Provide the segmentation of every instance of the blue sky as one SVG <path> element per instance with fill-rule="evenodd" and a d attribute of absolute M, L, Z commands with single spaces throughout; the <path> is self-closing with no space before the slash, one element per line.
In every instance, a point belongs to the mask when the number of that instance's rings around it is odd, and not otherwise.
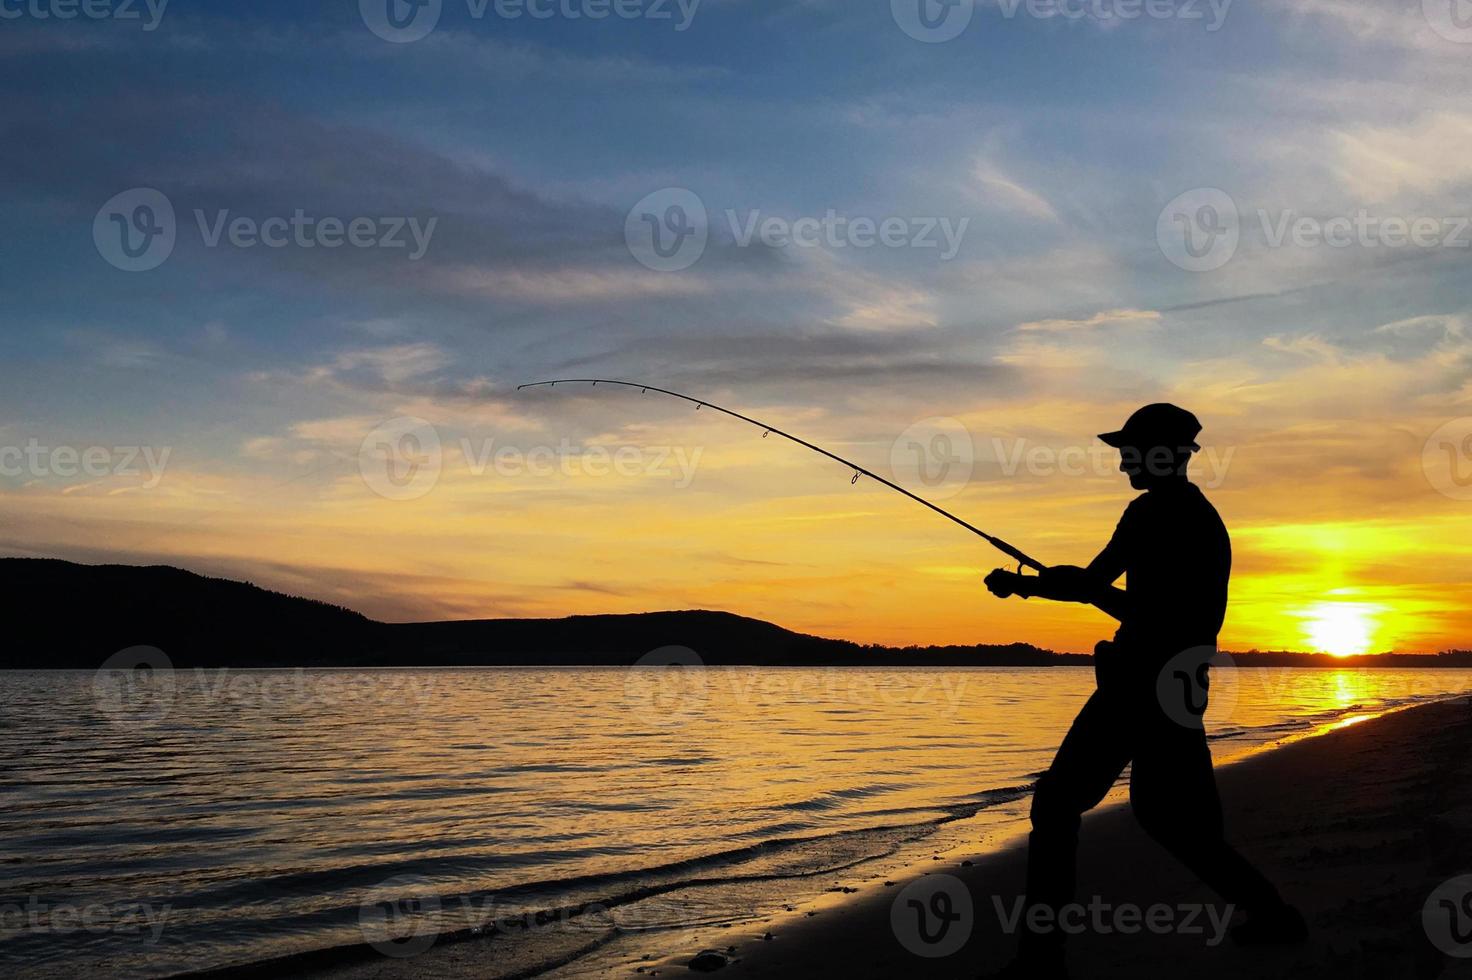
<path fill-rule="evenodd" d="M 1395 514 L 1427 433 L 1466 412 L 1465 316 L 1472 299 L 1465 246 L 1274 245 L 1264 237 L 1277 220 L 1355 215 L 1434 220 L 1445 238 L 1472 208 L 1472 114 L 1465 109 L 1471 45 L 1437 30 L 1437 1 L 1157 1 L 1169 17 L 1100 18 L 1129 0 L 1090 0 L 1092 15 L 1043 17 L 983 0 L 957 38 L 928 44 L 901 30 L 903 2 L 708 0 L 664 18 L 474 17 L 466 0 L 448 0 L 427 37 L 397 44 L 375 35 L 360 4 L 169 2 L 158 19 L 38 18 L 52 0 L 7 1 L 0 24 L 5 234 L 0 241 L 0 346 L 8 369 L 0 400 L 11 441 L 172 447 L 171 478 L 142 497 L 123 481 L 0 478 L 17 527 L 5 544 L 15 553 L 172 560 L 304 586 L 392 615 L 536 610 L 537 575 L 481 593 L 463 584 L 484 573 L 429 555 L 413 572 L 481 598 L 403 605 L 344 552 L 319 568 L 301 554 L 282 564 L 249 547 L 273 507 L 314 509 L 346 492 L 361 436 L 376 420 L 414 414 L 445 431 L 532 442 L 645 439 L 672 415 L 653 410 L 628 421 L 592 399 L 529 408 L 514 383 L 564 373 L 646 378 L 758 408 L 884 460 L 896 433 L 920 418 L 958 418 L 980 433 L 1059 446 L 1086 440 L 1137 402 L 1173 397 L 1212 418 L 1223 441 L 1250 448 L 1291 443 L 1315 471 L 1341 473 L 1331 496 L 1355 516 Z M 210 247 L 194 213 L 260 223 L 300 211 L 310 216 L 435 225 L 420 259 L 405 248 Z M 907 236 L 938 221 L 965 228 L 956 248 L 740 245 L 726 211 L 746 218 L 903 220 Z M 631 207 L 669 187 L 690 190 L 709 213 L 710 242 L 691 267 L 666 273 L 641 266 L 625 237 Z M 92 233 L 104 203 L 142 187 L 161 192 L 175 211 L 175 248 L 158 267 L 133 273 L 108 264 Z M 1203 187 L 1224 191 L 1241 216 L 1241 242 L 1222 266 L 1195 272 L 1172 262 L 1160 238 L 1163 207 Z M 1245 501 L 1273 472 L 1243 464 L 1241 518 L 1269 523 L 1304 517 Z M 607 585 L 632 605 L 716 604 L 708 594 Z M 1027 489 L 969 488 L 978 505 L 1023 508 Z M 1048 490 L 1114 506 L 1105 483 Z M 235 537 L 204 542 L 185 529 L 203 521 Z M 1366 464 L 1367 445 L 1397 455 L 1394 467 Z M 1077 548 L 1108 530 L 1091 524 L 1064 541 Z M 1452 519 L 1432 493 L 1433 519 Z"/>

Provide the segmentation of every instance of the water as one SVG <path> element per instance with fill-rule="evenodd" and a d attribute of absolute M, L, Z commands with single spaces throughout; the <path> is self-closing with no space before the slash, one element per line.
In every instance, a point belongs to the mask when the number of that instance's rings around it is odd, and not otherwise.
<path fill-rule="evenodd" d="M 0 673 L 4 707 L 0 722 L 0 971 L 10 975 L 147 975 L 218 966 L 381 938 L 381 902 L 413 898 L 414 931 L 427 932 L 596 900 L 626 929 L 752 917 L 819 875 L 930 840 L 939 828 L 975 828 L 1018 808 L 1093 683 L 1089 669 L 710 669 L 705 670 L 501 669 L 174 672 L 145 677 L 33 671 Z M 1247 669 L 1218 673 L 1210 719 L 1218 762 L 1295 733 L 1312 731 L 1361 715 L 1472 689 L 1472 670 L 1366 671 Z"/>

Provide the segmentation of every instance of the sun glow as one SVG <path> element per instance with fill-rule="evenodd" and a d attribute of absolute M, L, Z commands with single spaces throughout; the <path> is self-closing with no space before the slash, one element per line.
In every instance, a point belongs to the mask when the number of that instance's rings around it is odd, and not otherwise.
<path fill-rule="evenodd" d="M 1317 603 L 1304 612 L 1304 634 L 1314 650 L 1337 656 L 1351 656 L 1369 652 L 1377 629 L 1380 607 L 1366 603 L 1325 601 Z"/>

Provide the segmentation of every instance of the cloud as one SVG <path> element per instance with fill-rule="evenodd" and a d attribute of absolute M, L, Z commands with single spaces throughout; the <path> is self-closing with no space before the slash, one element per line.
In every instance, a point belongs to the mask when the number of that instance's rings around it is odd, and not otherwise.
<path fill-rule="evenodd" d="M 1310 334 L 1290 337 L 1278 336 L 1271 336 L 1263 339 L 1262 343 L 1265 348 L 1273 351 L 1303 356 L 1310 359 L 1330 362 L 1339 360 L 1342 350 L 1322 337 Z"/>
<path fill-rule="evenodd" d="M 391 386 L 435 372 L 450 362 L 447 354 L 435 345 L 422 342 L 350 351 L 338 355 L 328 364 L 312 370 L 308 375 L 310 380 L 338 382 L 344 377 L 364 370 Z"/>
<path fill-rule="evenodd" d="M 1066 332 L 1122 326 L 1157 326 L 1161 319 L 1161 312 L 1150 310 L 1121 309 L 1102 311 L 1081 319 L 1052 319 L 1026 322 L 1018 325 L 1015 329 L 1020 332 L 1030 331 L 1045 332 Z"/>
<path fill-rule="evenodd" d="M 1009 177 L 992 164 L 980 159 L 975 165 L 973 175 L 983 193 L 979 195 L 986 202 L 1006 210 L 1013 210 L 1034 218 L 1058 224 L 1062 220 L 1055 208 L 1043 197 Z"/>
<path fill-rule="evenodd" d="M 1465 334 L 1468 318 L 1464 315 L 1431 314 L 1409 318 L 1380 325 L 1374 328 L 1375 333 L 1411 333 L 1429 330 L 1441 333 L 1445 337 L 1460 337 Z"/>
<path fill-rule="evenodd" d="M 412 60 L 419 78 L 442 72 L 457 72 L 480 80 L 493 79 L 536 84 L 612 86 L 655 86 L 694 85 L 731 79 L 733 72 L 718 65 L 651 60 L 633 55 L 585 54 L 528 43 L 500 39 L 486 33 L 440 29 L 405 50 L 395 45 L 364 45 L 355 35 L 345 35 L 341 40 L 340 52 L 349 57 L 365 57 L 384 62 Z"/>
<path fill-rule="evenodd" d="M 1388 201 L 1407 194 L 1427 196 L 1444 190 L 1462 188 L 1472 182 L 1472 114 L 1441 111 L 1429 113 L 1411 122 L 1397 126 L 1362 126 L 1336 133 L 1337 157 L 1335 167 L 1347 191 L 1366 203 Z M 1464 198 L 1462 214 L 1469 213 Z"/>
<path fill-rule="evenodd" d="M 713 289 L 710 280 L 694 273 L 674 275 L 634 267 L 631 261 L 626 268 L 499 269 L 463 266 L 438 270 L 433 277 L 448 292 L 460 295 L 504 299 L 545 306 L 598 303 L 664 296 L 701 294 Z"/>

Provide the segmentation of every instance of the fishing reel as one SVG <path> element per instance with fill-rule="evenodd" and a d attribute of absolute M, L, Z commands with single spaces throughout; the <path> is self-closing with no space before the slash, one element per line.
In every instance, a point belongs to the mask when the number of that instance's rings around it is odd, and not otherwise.
<path fill-rule="evenodd" d="M 989 591 L 998 598 L 1008 598 L 1014 595 L 1027 599 L 1036 594 L 1035 584 L 1041 576 L 1037 574 L 1031 575 L 1025 574 L 1023 563 L 1019 562 L 1016 572 L 1004 567 L 995 569 L 987 575 L 984 581 Z"/>

